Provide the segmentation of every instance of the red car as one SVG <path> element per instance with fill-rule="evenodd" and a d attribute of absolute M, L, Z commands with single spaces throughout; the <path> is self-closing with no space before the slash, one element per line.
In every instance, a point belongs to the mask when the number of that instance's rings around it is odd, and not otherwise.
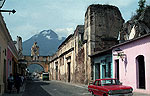
<path fill-rule="evenodd" d="M 93 84 L 88 86 L 88 91 L 90 92 L 95 96 L 131 96 L 133 95 L 132 91 L 133 91 L 132 87 L 128 86 L 125 86 L 120 83 L 119 80 L 110 78 L 106 79 L 96 79 L 94 83 Z"/>

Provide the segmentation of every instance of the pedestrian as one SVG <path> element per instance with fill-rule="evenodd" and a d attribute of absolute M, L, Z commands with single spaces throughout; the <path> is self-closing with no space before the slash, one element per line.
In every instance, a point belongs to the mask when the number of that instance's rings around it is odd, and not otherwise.
<path fill-rule="evenodd" d="M 22 81 L 20 76 L 18 75 L 20 74 L 16 74 L 15 81 L 15 86 L 17 90 L 17 93 L 21 92 L 20 91 L 20 89 Z"/>
<path fill-rule="evenodd" d="M 10 94 L 11 93 L 14 83 L 14 78 L 12 74 L 11 73 L 7 80 L 8 84 L 8 88 Z"/>
<path fill-rule="evenodd" d="M 22 74 L 20 77 L 22 82 L 21 83 L 22 87 L 23 86 L 24 80 L 24 76 Z"/>

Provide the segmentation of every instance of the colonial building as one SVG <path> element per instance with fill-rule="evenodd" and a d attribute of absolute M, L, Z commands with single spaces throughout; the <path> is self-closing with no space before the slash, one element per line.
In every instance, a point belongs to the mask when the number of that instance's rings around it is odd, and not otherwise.
<path fill-rule="evenodd" d="M 150 45 L 150 34 L 147 34 L 142 36 L 125 42 L 120 44 L 113 47 L 113 52 L 112 50 L 113 56 L 113 76 L 114 78 L 118 78 L 124 85 L 128 85 L 133 87 L 134 91 L 148 93 L 150 94 L 150 81 L 149 83 L 150 78 L 149 73 L 150 75 L 150 69 L 149 71 L 150 65 Z M 116 55 L 117 54 L 119 55 Z"/>
<path fill-rule="evenodd" d="M 10 73 L 14 74 L 12 75 L 16 74 L 18 69 L 17 70 L 18 64 L 17 65 L 18 59 L 18 52 L 10 35 L 7 28 L 2 16 L 0 12 L 0 94 L 4 93 L 4 92 L 7 88 L 7 78 Z"/>
<path fill-rule="evenodd" d="M 88 84 L 92 79 L 93 81 L 93 67 L 92 62 L 90 56 L 96 52 L 98 51 L 102 51 L 103 49 L 107 49 L 116 44 L 117 44 L 117 40 L 119 32 L 122 27 L 124 21 L 118 8 L 114 6 L 106 5 L 90 5 L 87 10 L 85 14 L 85 20 L 84 25 L 78 25 L 73 35 L 68 36 L 68 38 L 62 43 L 58 49 L 58 50 L 55 55 L 51 57 L 50 65 L 50 77 L 51 79 L 62 80 L 68 82 L 81 83 Z"/>
<path fill-rule="evenodd" d="M 123 25 L 124 21 L 118 8 L 114 6 L 106 5 L 90 5 L 87 10 L 85 14 L 85 18 L 84 25 L 78 25 L 76 29 L 73 34 L 68 37 L 59 47 L 57 52 L 51 57 L 49 66 L 50 74 L 50 79 L 61 80 L 66 82 L 79 83 L 88 84 L 92 80 L 100 78 L 116 78 L 120 80 L 123 84 L 132 86 L 135 91 L 141 92 L 150 93 L 149 75 L 150 71 L 147 69 L 150 67 L 149 60 L 149 55 L 150 29 L 149 25 L 150 7 L 147 7 L 138 20 L 133 20 L 135 19 L 129 21 Z M 120 40 L 120 45 L 119 43 Z"/>
<path fill-rule="evenodd" d="M 150 74 L 149 68 L 150 68 L 149 57 L 149 53 L 150 31 L 150 18 L 149 20 L 150 12 L 150 6 L 149 6 L 145 8 L 145 9 L 139 17 L 138 19 L 132 19 L 128 21 L 124 25 L 121 32 L 120 33 L 120 41 L 123 42 L 113 47 L 113 52 L 112 50 L 113 56 L 113 75 L 114 77 L 119 79 L 123 84 L 132 86 L 134 89 L 134 91 L 142 92 L 150 94 L 150 85 L 149 81 L 150 79 L 148 74 Z"/>
<path fill-rule="evenodd" d="M 65 41 L 59 46 L 58 50 L 51 58 L 49 66 L 50 70 L 49 68 L 50 72 L 50 79 L 60 80 L 68 82 L 73 82 L 74 78 L 73 80 L 74 68 L 74 50 L 73 52 L 74 48 L 74 41 L 72 33 L 71 35 L 69 35 Z"/>
<path fill-rule="evenodd" d="M 86 76 L 87 82 L 85 83 L 87 83 L 91 80 L 93 80 L 93 72 L 91 58 L 89 56 L 93 54 L 98 51 L 103 51 L 101 50 L 107 49 L 114 45 L 118 43 L 117 40 L 119 33 L 123 25 L 124 21 L 118 8 L 114 6 L 108 5 L 90 5 L 87 10 L 85 16 L 85 24 L 84 22 L 85 27 L 84 36 L 84 41 L 86 41 L 86 43 L 84 44 L 86 52 L 85 55 L 85 62 L 87 65 L 87 73 L 86 71 L 87 78 Z"/>
<path fill-rule="evenodd" d="M 74 47 L 75 45 L 74 50 L 74 55 L 75 59 L 74 57 L 75 61 L 74 59 L 75 63 L 74 61 L 75 70 L 74 73 L 75 71 L 74 76 L 74 81 L 75 79 L 74 83 L 83 83 L 84 85 L 86 78 L 85 80 L 86 76 L 86 70 L 87 72 L 85 61 L 85 52 L 86 54 L 85 49 L 83 45 L 84 45 L 83 37 L 84 33 L 84 25 L 79 25 L 75 28 L 77 29 L 74 31 L 74 43 L 75 43 Z"/>
<path fill-rule="evenodd" d="M 0 13 L 0 39 L 1 37 L 0 42 L 0 78 L 1 76 L 0 81 L 0 93 L 1 95 L 4 91 L 5 86 L 4 88 L 6 81 L 6 74 L 5 76 L 6 72 L 6 67 L 7 53 L 7 49 L 8 39 L 7 41 L 8 37 L 8 36 L 6 28 L 2 15 Z"/>
<path fill-rule="evenodd" d="M 113 76 L 113 72 L 112 68 L 113 70 L 112 57 L 112 48 L 108 48 L 110 49 L 103 50 L 96 53 L 90 56 L 92 59 L 92 67 L 93 71 L 92 69 L 93 73 L 93 80 L 107 78 L 112 78 Z"/>

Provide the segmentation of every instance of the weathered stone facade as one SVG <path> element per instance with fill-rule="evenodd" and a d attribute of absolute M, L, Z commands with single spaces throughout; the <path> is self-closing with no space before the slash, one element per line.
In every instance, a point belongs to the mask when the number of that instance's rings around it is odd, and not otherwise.
<path fill-rule="evenodd" d="M 108 5 L 90 5 L 87 10 L 86 14 L 85 15 L 85 24 L 84 40 L 87 41 L 85 45 L 84 45 L 86 49 L 85 54 L 86 54 L 85 58 L 86 64 L 86 80 L 88 80 L 84 83 L 88 83 L 89 81 L 89 80 L 93 79 L 92 75 L 92 71 L 91 67 L 92 65 L 91 58 L 88 56 L 91 55 L 98 51 L 102 51 L 103 49 L 107 49 L 116 44 L 117 44 L 117 39 L 120 31 L 123 25 L 124 21 L 118 8 L 114 6 Z"/>
<path fill-rule="evenodd" d="M 114 6 L 106 5 L 90 5 L 87 10 L 85 16 L 85 20 L 84 25 L 78 25 L 73 35 L 69 36 L 60 46 L 57 52 L 51 58 L 49 66 L 50 68 L 50 79 L 62 80 L 63 81 L 67 82 L 80 83 L 87 84 L 93 79 L 92 72 L 92 64 L 91 59 L 89 56 L 93 54 L 98 51 L 109 48 L 114 45 L 117 44 L 117 40 L 119 32 L 122 27 L 124 21 L 118 8 Z"/>
<path fill-rule="evenodd" d="M 74 65 L 74 50 L 73 52 L 74 48 L 74 41 L 72 33 L 71 35 L 69 35 L 67 39 L 60 45 L 58 50 L 57 53 L 52 56 L 51 59 L 49 66 L 50 67 L 49 71 L 50 69 L 50 79 L 61 80 L 67 82 L 73 82 Z"/>
<path fill-rule="evenodd" d="M 74 33 L 75 45 L 75 55 L 74 53 L 75 57 L 75 65 L 76 63 L 75 68 L 75 74 L 74 72 L 75 78 L 74 77 L 75 83 L 84 83 L 85 79 L 85 69 L 86 71 L 85 66 L 85 61 L 84 63 L 85 59 L 84 61 L 85 53 L 85 51 L 83 45 L 83 39 L 84 29 L 84 25 L 78 25 Z"/>
<path fill-rule="evenodd" d="M 89 41 L 87 41 L 87 42 L 90 48 L 88 49 L 90 50 L 89 55 L 97 51 L 100 51 L 104 49 L 104 48 L 108 48 L 113 45 L 115 45 L 118 37 L 119 32 L 121 29 L 123 25 L 124 21 L 118 8 L 114 6 L 108 5 L 90 5 L 87 10 L 86 14 L 85 15 L 85 26 L 84 39 Z"/>

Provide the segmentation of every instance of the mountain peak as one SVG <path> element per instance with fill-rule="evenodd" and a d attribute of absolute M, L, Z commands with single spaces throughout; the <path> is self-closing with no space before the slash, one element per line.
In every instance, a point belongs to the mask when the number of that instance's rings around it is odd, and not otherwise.
<path fill-rule="evenodd" d="M 26 55 L 30 55 L 31 51 L 32 50 L 30 50 L 32 46 L 35 41 L 37 42 L 40 48 L 39 52 L 41 56 L 42 55 L 51 55 L 56 52 L 56 51 L 58 47 L 65 39 L 64 37 L 58 37 L 58 36 L 54 31 L 50 29 L 51 30 L 44 30 L 40 32 L 40 33 L 33 36 L 29 39 L 23 42 L 23 54 Z"/>
<path fill-rule="evenodd" d="M 45 36 L 47 39 L 54 38 L 58 38 L 58 36 L 53 30 L 49 29 L 50 30 L 45 30 L 41 31 L 39 35 Z"/>
<path fill-rule="evenodd" d="M 58 36 L 53 30 L 49 29 L 50 30 L 44 30 L 40 32 L 40 33 L 33 36 L 31 37 L 34 38 L 36 41 L 36 39 L 41 38 L 50 39 L 48 40 L 53 39 L 58 39 L 59 37 Z"/>

